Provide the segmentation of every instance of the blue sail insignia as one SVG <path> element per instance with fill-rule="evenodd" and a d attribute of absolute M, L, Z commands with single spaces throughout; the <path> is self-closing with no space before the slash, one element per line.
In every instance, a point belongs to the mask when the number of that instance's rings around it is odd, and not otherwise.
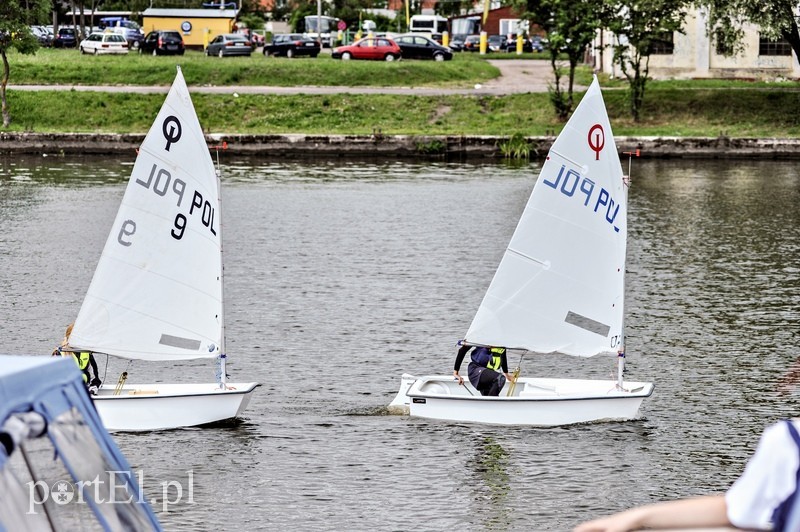
<path fill-rule="evenodd" d="M 596 183 L 587 177 L 581 176 L 580 172 L 571 168 L 567 169 L 566 165 L 562 165 L 554 181 L 543 178 L 544 184 L 560 192 L 566 196 L 583 200 L 583 205 L 592 209 L 595 213 L 599 211 L 604 214 L 605 220 L 613 227 L 616 232 L 620 231 L 619 227 L 614 224 L 619 210 L 619 205 L 605 188 L 601 187 L 596 193 Z"/>

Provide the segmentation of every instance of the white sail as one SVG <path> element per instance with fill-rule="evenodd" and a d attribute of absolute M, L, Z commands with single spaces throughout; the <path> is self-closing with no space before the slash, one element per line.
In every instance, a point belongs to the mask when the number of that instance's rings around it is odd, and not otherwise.
<path fill-rule="evenodd" d="M 139 152 L 119 210 L 70 337 L 70 346 L 130 359 L 153 360 L 171 360 L 214 357 L 220 354 L 222 339 L 222 278 L 219 218 L 219 186 L 212 159 L 180 69 L 172 87 Z"/>
<path fill-rule="evenodd" d="M 517 227 L 488 290 L 466 335 L 466 342 L 473 344 L 519 348 L 541 353 L 558 352 L 576 356 L 590 356 L 604 352 L 616 352 L 622 340 L 625 260 L 627 231 L 627 189 L 606 110 L 596 77 L 581 102 L 552 147 Z"/>

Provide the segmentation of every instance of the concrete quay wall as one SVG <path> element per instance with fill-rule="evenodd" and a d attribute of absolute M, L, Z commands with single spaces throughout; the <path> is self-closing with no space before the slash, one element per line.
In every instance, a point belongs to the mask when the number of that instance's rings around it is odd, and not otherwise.
<path fill-rule="evenodd" d="M 264 157 L 312 157 L 447 158 L 503 158 L 502 145 L 510 139 L 502 136 L 461 136 L 373 135 L 320 135 L 298 134 L 265 135 L 210 134 L 206 137 L 210 146 L 226 143 L 228 154 Z M 800 138 L 742 138 L 636 137 L 615 137 L 619 153 L 639 149 L 642 157 L 653 158 L 765 158 L 800 159 Z M 0 155 L 29 154 L 70 155 L 103 155 L 122 154 L 138 149 L 144 138 L 144 134 L 40 133 L 20 133 L 0 132 Z M 527 137 L 531 157 L 543 157 L 549 149 L 555 137 Z"/>

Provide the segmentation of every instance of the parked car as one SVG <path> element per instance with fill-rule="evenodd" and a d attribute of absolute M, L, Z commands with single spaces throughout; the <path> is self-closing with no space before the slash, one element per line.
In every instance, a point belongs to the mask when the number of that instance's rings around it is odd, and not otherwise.
<path fill-rule="evenodd" d="M 506 47 L 506 38 L 504 35 L 494 34 L 488 36 L 487 41 L 487 49 L 492 52 L 505 51 Z"/>
<path fill-rule="evenodd" d="M 234 31 L 235 34 L 242 35 L 251 42 L 251 46 L 254 51 L 257 47 L 264 46 L 265 42 L 264 36 L 255 31 L 253 31 L 248 28 L 241 28 Z"/>
<path fill-rule="evenodd" d="M 466 38 L 466 35 L 454 35 L 450 41 L 448 46 L 455 52 L 464 50 L 464 42 Z"/>
<path fill-rule="evenodd" d="M 181 35 L 178 31 L 164 30 L 156 30 L 148 33 L 145 37 L 139 48 L 139 54 L 166 55 L 183 55 L 185 51 L 184 42 Z"/>
<path fill-rule="evenodd" d="M 221 34 L 214 38 L 209 44 L 205 51 L 206 56 L 218 55 L 221 58 L 227 56 L 250 56 L 252 52 L 252 46 L 250 41 L 244 36 L 237 34 Z"/>
<path fill-rule="evenodd" d="M 67 27 L 60 27 L 53 41 L 53 46 L 56 48 L 73 48 L 77 46 L 77 32 L 75 28 Z"/>
<path fill-rule="evenodd" d="M 480 52 L 480 35 L 468 35 L 464 41 L 464 46 L 462 50 L 472 52 Z"/>
<path fill-rule="evenodd" d="M 345 60 L 356 59 L 364 59 L 393 61 L 401 58 L 402 54 L 401 50 L 397 43 L 391 39 L 383 37 L 379 38 L 372 38 L 368 37 L 360 40 L 350 45 L 335 47 L 332 52 L 332 58 Z"/>
<path fill-rule="evenodd" d="M 141 28 L 136 22 L 128 20 L 118 20 L 115 24 L 107 27 L 106 29 L 108 29 L 123 36 L 128 42 L 130 49 L 138 49 L 144 39 L 144 34 L 141 30 Z"/>
<path fill-rule="evenodd" d="M 92 33 L 89 37 L 80 42 L 79 48 L 82 54 L 86 54 L 90 53 L 95 55 L 102 54 L 127 54 L 129 50 L 127 41 L 122 35 L 108 31 Z"/>
<path fill-rule="evenodd" d="M 543 52 L 544 48 L 544 43 L 541 38 L 537 34 L 530 39 L 532 48 L 532 51 L 539 52 Z"/>
<path fill-rule="evenodd" d="M 517 49 L 517 36 L 512 35 L 506 40 L 504 50 L 507 52 L 512 53 L 516 53 Z M 530 53 L 534 51 L 532 43 L 530 39 L 523 37 L 522 42 L 522 53 Z"/>
<path fill-rule="evenodd" d="M 264 46 L 263 51 L 264 57 L 272 56 L 285 56 L 289 58 L 302 55 L 307 55 L 313 57 L 317 57 L 321 50 L 321 43 L 317 40 L 302 34 L 275 34 L 271 43 Z"/>
<path fill-rule="evenodd" d="M 452 60 L 453 54 L 451 49 L 442 45 L 427 37 L 417 35 L 409 34 L 396 37 L 394 40 L 400 48 L 403 59 L 433 59 L 437 61 Z"/>
<path fill-rule="evenodd" d="M 40 46 L 45 47 L 52 47 L 53 45 L 54 36 L 48 29 L 43 26 L 35 26 L 30 26 L 31 33 L 36 37 L 39 42 Z"/>

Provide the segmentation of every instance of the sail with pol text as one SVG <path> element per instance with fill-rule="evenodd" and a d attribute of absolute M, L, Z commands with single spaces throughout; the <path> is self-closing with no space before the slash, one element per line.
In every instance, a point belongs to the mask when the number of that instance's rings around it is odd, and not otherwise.
<path fill-rule="evenodd" d="M 223 318 L 221 245 L 218 208 L 220 197 L 214 165 L 183 78 L 180 71 L 163 106 L 141 146 L 119 210 L 72 332 L 70 343 L 73 347 L 130 359 L 161 361 L 216 357 L 221 353 Z"/>
<path fill-rule="evenodd" d="M 613 136 L 597 82 L 585 94 L 573 116 L 552 146 L 527 205 L 486 294 L 466 335 L 467 344 L 496 345 L 542 353 L 558 352 L 576 356 L 591 356 L 605 352 L 616 352 L 622 340 L 624 301 L 624 277 L 627 231 L 627 191 Z"/>

